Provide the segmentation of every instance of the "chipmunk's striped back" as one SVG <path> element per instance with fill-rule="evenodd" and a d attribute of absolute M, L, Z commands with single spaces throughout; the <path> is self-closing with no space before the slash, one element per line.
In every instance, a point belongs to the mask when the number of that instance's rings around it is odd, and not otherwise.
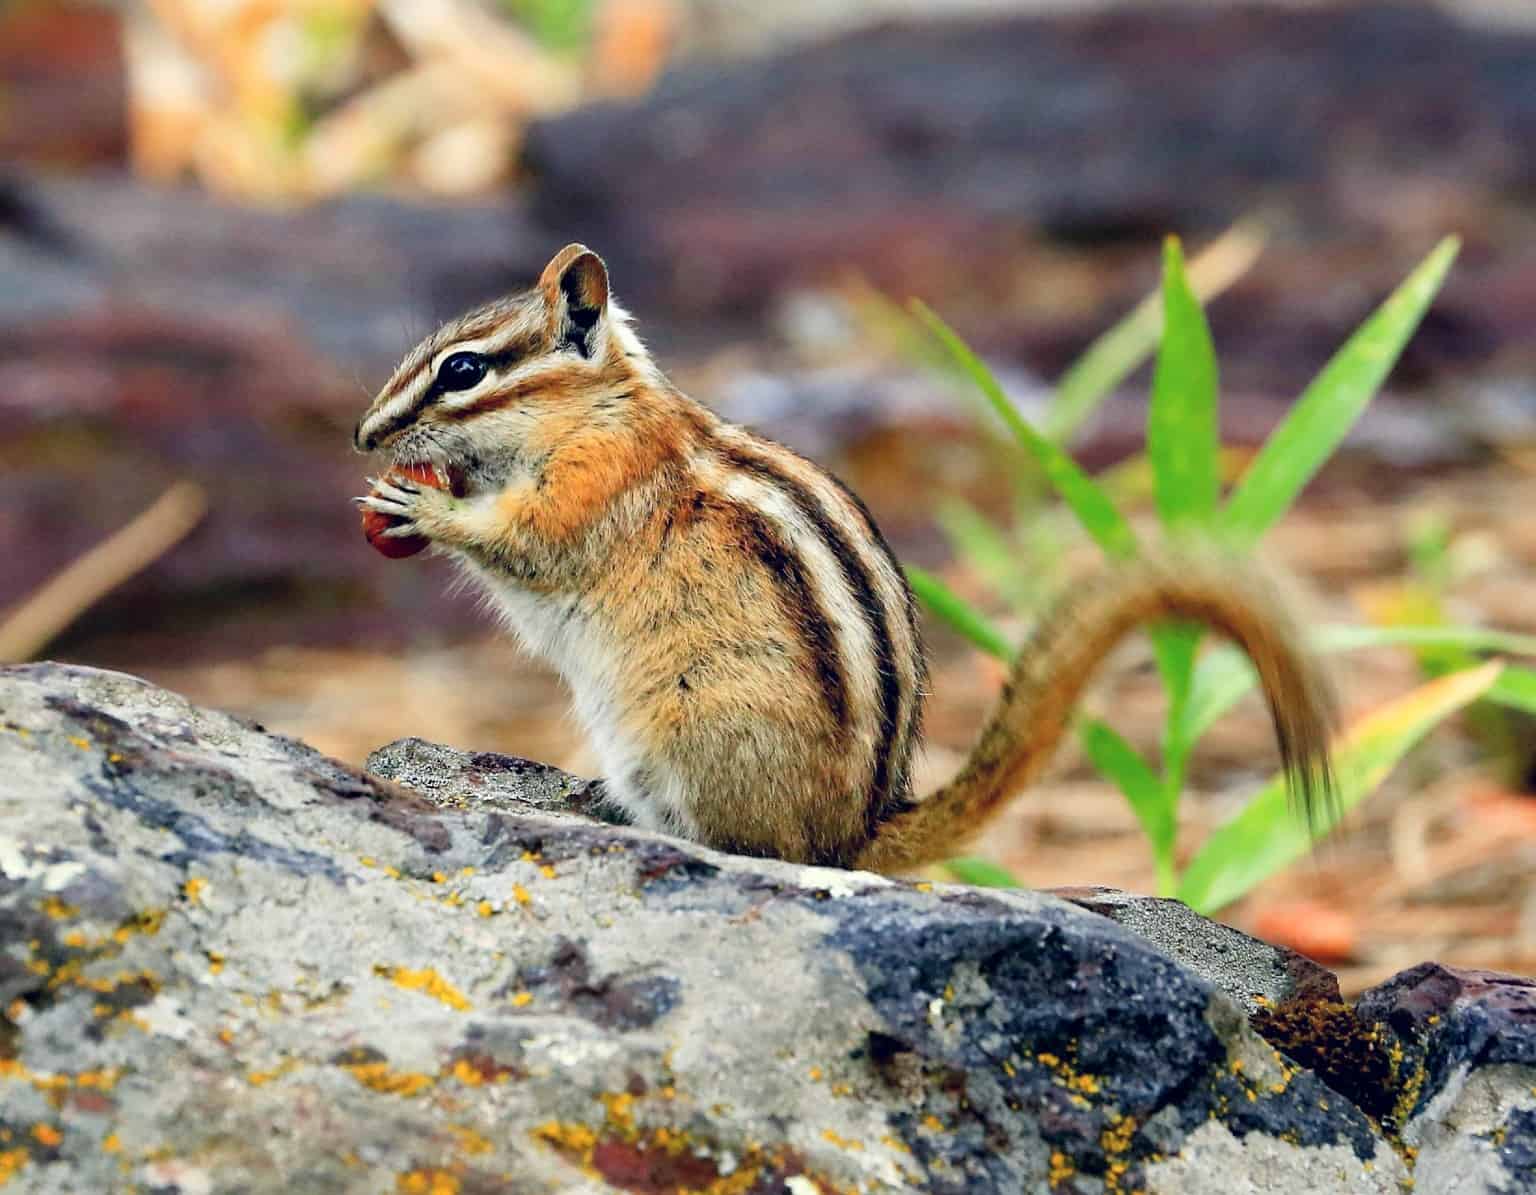
<path fill-rule="evenodd" d="M 357 427 L 359 447 L 391 446 L 398 464 L 428 462 L 453 473 L 460 496 L 399 480 L 380 482 L 364 504 L 450 552 L 482 583 L 522 642 L 561 671 L 599 759 L 609 800 L 633 822 L 740 852 L 845 866 L 900 868 L 954 848 L 1017 787 L 1037 774 L 1066 728 L 1068 712 L 1096 665 L 1124 634 L 1149 619 L 1188 618 L 1230 635 L 1256 659 L 1286 752 L 1303 780 L 1326 775 L 1327 702 L 1262 591 L 1209 569 L 1144 569 L 1118 574 L 1053 620 L 1024 654 L 1002 704 L 961 777 L 927 802 L 911 802 L 911 762 L 918 743 L 926 671 L 912 595 L 889 548 L 861 502 L 828 473 L 785 448 L 727 423 L 674 389 L 653 364 L 609 294 L 606 269 L 591 251 L 571 245 L 552 261 L 534 290 L 475 312 L 441 330 L 410 354 Z"/>

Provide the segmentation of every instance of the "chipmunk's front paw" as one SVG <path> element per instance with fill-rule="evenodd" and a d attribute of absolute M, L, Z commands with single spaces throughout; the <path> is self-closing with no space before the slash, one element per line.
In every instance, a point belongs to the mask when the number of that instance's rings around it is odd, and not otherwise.
<path fill-rule="evenodd" d="M 381 517 L 388 525 L 372 533 L 373 537 L 384 539 L 419 539 L 436 540 L 444 538 L 451 525 L 451 516 L 457 500 L 443 490 L 415 481 L 396 472 L 372 481 L 370 493 L 355 500 L 363 510 Z"/>

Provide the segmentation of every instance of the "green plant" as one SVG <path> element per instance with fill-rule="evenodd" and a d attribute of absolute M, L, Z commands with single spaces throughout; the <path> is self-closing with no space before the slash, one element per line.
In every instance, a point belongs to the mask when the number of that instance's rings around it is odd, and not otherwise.
<path fill-rule="evenodd" d="M 593 0 L 501 0 L 502 7 L 530 33 L 541 45 L 556 51 L 574 51 L 584 46 L 590 38 L 595 5 Z"/>
<path fill-rule="evenodd" d="M 1113 559 L 1136 553 L 1136 536 L 1108 488 L 1077 465 L 1063 443 L 1094 407 L 1156 347 L 1146 438 L 1154 504 L 1164 534 L 1211 537 L 1237 552 L 1251 550 L 1331 456 L 1382 384 L 1445 278 L 1459 246 L 1453 238 L 1442 242 L 1354 334 L 1308 386 L 1222 501 L 1221 448 L 1218 435 L 1218 367 L 1202 304 L 1187 279 L 1180 244 L 1170 238 L 1164 251 L 1160 339 L 1145 307 L 1132 315 L 1140 340 L 1119 327 L 1099 340 L 1088 355 L 1116 346 L 1115 367 L 1068 371 L 1074 385 L 1039 432 L 1022 416 L 987 368 L 952 329 L 922 303 L 913 303 L 915 314 L 978 391 L 1028 460 L 1098 546 Z M 1303 827 L 1287 807 L 1283 776 L 1274 779 L 1204 843 L 1181 874 L 1177 865 L 1177 814 L 1188 758 L 1205 731 L 1255 684 L 1245 657 L 1227 646 L 1201 652 L 1200 633 L 1188 627 L 1159 627 L 1152 634 L 1159 672 L 1169 697 L 1157 768 L 1102 719 L 1084 719 L 1078 730 L 1087 757 L 1124 794 L 1148 837 L 1157 869 L 1159 890 L 1206 912 L 1221 907 L 1296 858 L 1380 783 L 1397 761 L 1435 725 L 1480 696 L 1525 710 L 1536 710 L 1536 670 L 1476 663 L 1476 652 L 1536 653 L 1536 638 L 1441 625 L 1372 628 L 1325 628 L 1314 636 L 1314 647 L 1324 653 L 1393 643 L 1440 650 L 1461 666 L 1368 716 L 1345 733 L 1337 744 L 1338 800 Z M 914 589 L 935 614 L 982 649 L 1006 661 L 1013 653 L 1007 639 L 990 620 L 933 576 L 915 567 L 908 570 Z M 999 578 L 1010 538 L 972 510 L 951 505 L 944 516 L 953 544 L 984 578 Z M 973 883 L 1008 883 L 1005 873 L 970 860 L 956 870 Z"/>

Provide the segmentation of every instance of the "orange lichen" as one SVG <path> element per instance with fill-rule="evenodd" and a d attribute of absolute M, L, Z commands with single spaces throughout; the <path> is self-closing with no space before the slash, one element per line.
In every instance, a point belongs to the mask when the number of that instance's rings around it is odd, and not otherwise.
<path fill-rule="evenodd" d="M 531 1003 L 533 999 L 532 993 L 525 990 L 515 993 L 511 998 L 511 1003 L 517 1007 L 524 1007 Z"/>
<path fill-rule="evenodd" d="M 676 1192 L 680 1195 L 743 1195 L 763 1186 L 765 1178 L 780 1180 L 771 1185 L 778 1190 L 784 1179 L 797 1176 L 825 1195 L 846 1195 L 849 1190 L 805 1169 L 797 1158 L 786 1150 L 765 1150 L 760 1143 L 748 1140 L 729 1151 L 738 1159 L 728 1174 L 721 1174 L 710 1144 L 694 1139 L 683 1129 L 659 1128 L 646 1135 L 637 1134 L 632 1140 L 599 1134 L 584 1124 L 551 1120 L 533 1130 L 533 1136 L 580 1166 L 586 1173 L 615 1187 L 630 1188 L 630 1182 L 637 1173 L 647 1175 L 646 1190 Z M 599 1097 L 612 1103 L 612 1097 Z"/>
<path fill-rule="evenodd" d="M 863 1143 L 859 1140 L 842 1137 L 832 1129 L 823 1129 L 822 1138 L 835 1146 L 852 1151 L 858 1152 L 864 1149 Z"/>
<path fill-rule="evenodd" d="M 608 1124 L 616 1130 L 627 1140 L 634 1140 L 637 1132 L 634 1117 L 633 1105 L 636 1099 L 633 1095 L 626 1091 L 601 1093 L 599 1097 L 606 1110 Z"/>
<path fill-rule="evenodd" d="M 373 1062 L 343 1066 L 362 1085 L 378 1092 L 409 1097 L 417 1095 L 435 1085 L 436 1081 L 434 1076 L 419 1072 L 399 1072 L 391 1070 L 386 1062 Z"/>
<path fill-rule="evenodd" d="M 494 1148 L 494 1144 L 487 1138 L 469 1126 L 450 1124 L 447 1129 L 455 1136 L 461 1149 L 472 1155 L 481 1155 L 491 1152 Z"/>
<path fill-rule="evenodd" d="M 51 1148 L 56 1147 L 63 1142 L 63 1134 L 58 1128 L 50 1124 L 43 1122 L 34 1125 L 31 1130 L 32 1136 L 43 1146 Z"/>
<path fill-rule="evenodd" d="M 182 896 L 191 904 L 199 904 L 203 893 L 208 885 L 208 881 L 202 877 L 193 876 L 184 881 L 181 887 Z"/>
<path fill-rule="evenodd" d="M 275 1066 L 269 1071 L 246 1071 L 246 1083 L 253 1087 L 264 1087 L 268 1083 L 276 1078 L 281 1078 L 298 1065 L 290 1057 Z"/>
<path fill-rule="evenodd" d="M 597 1143 L 597 1135 L 593 1130 L 581 1124 L 551 1120 L 533 1129 L 534 1136 L 564 1151 L 583 1156 L 584 1161 L 590 1163 L 591 1153 Z"/>
<path fill-rule="evenodd" d="M 55 895 L 48 895 L 41 903 L 40 907 L 41 911 L 51 918 L 59 920 L 75 917 L 79 911 L 77 907 L 67 904 Z"/>
<path fill-rule="evenodd" d="M 120 1152 L 122 1148 L 121 1140 L 118 1134 L 114 1132 L 109 1134 L 101 1141 L 101 1148 L 105 1153 L 114 1154 Z"/>
<path fill-rule="evenodd" d="M 149 909 L 141 911 L 119 925 L 112 935 L 113 940 L 119 945 L 124 945 L 136 934 L 152 936 L 158 933 L 164 922 L 165 909 Z"/>
<path fill-rule="evenodd" d="M 512 893 L 514 898 L 519 905 L 528 905 L 531 899 L 530 895 L 526 889 L 520 884 L 514 884 L 512 888 Z"/>
<path fill-rule="evenodd" d="M 377 965 L 374 969 L 375 973 L 390 980 L 397 986 L 407 990 L 420 991 L 459 1012 L 469 1011 L 472 1006 L 464 995 L 433 968 L 411 969 Z"/>
<path fill-rule="evenodd" d="M 27 1165 L 30 1158 L 28 1151 L 22 1148 L 0 1151 L 0 1185 L 4 1185 Z"/>
<path fill-rule="evenodd" d="M 459 1179 L 449 1171 L 434 1168 L 410 1170 L 396 1176 L 396 1191 L 403 1195 L 457 1195 L 461 1188 Z"/>
<path fill-rule="evenodd" d="M 460 1058 L 455 1060 L 448 1073 L 466 1086 L 480 1086 L 486 1081 L 483 1074 L 465 1058 Z"/>

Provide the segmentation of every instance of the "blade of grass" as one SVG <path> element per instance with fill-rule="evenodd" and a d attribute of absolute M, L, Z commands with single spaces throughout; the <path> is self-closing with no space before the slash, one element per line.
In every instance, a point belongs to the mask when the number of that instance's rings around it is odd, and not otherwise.
<path fill-rule="evenodd" d="M 1495 661 L 1432 681 L 1369 714 L 1353 725 L 1336 745 L 1334 760 L 1338 780 L 1337 803 L 1318 810 L 1316 824 L 1319 834 L 1331 828 L 1343 814 L 1375 789 L 1405 754 L 1433 727 L 1490 690 L 1504 665 Z M 1209 915 L 1242 896 L 1255 885 L 1307 853 L 1313 845 L 1307 828 L 1290 810 L 1284 775 L 1275 777 L 1237 815 L 1213 833 L 1185 871 L 1178 888 L 1178 897 L 1195 910 Z"/>
<path fill-rule="evenodd" d="M 1045 426 L 1045 434 L 1056 443 L 1067 443 L 1104 400 L 1153 354 L 1162 333 L 1162 302 L 1155 292 L 1136 306 L 1127 316 L 1092 342 L 1061 377 Z M 1238 222 L 1189 262 L 1188 279 L 1200 301 L 1208 302 L 1245 274 L 1261 254 L 1268 235 L 1258 220 L 1249 219 Z"/>
<path fill-rule="evenodd" d="M 1206 524 L 1216 507 L 1219 494 L 1219 447 L 1217 425 L 1218 372 L 1215 353 L 1205 315 L 1185 276 L 1182 250 L 1176 237 L 1165 241 L 1162 288 L 1164 329 L 1157 355 L 1147 426 L 1148 455 L 1154 470 L 1156 507 L 1165 532 Z"/>
<path fill-rule="evenodd" d="M 983 615 L 934 575 L 917 566 L 909 564 L 903 567 L 913 591 L 925 605 L 956 632 L 982 650 L 1004 661 L 1010 661 L 1014 655 L 1013 649 L 1001 632 Z"/>
<path fill-rule="evenodd" d="M 1238 546 L 1251 546 L 1287 511 L 1304 486 L 1333 453 L 1385 379 L 1439 289 L 1459 249 L 1459 240 L 1447 237 L 1354 334 L 1319 373 L 1265 443 L 1229 498 L 1220 523 Z"/>
<path fill-rule="evenodd" d="M 1021 882 L 1005 868 L 988 860 L 977 857 L 957 857 L 944 862 L 944 866 L 957 881 L 979 887 L 1017 888 L 1022 886 Z"/>
<path fill-rule="evenodd" d="M 1536 714 L 1536 671 L 1514 666 L 1507 666 L 1485 695 L 1487 699 L 1505 707 L 1527 713 Z"/>
<path fill-rule="evenodd" d="M 1385 646 L 1402 646 L 1492 651 L 1516 655 L 1536 656 L 1536 636 L 1474 627 L 1430 626 L 1334 626 L 1321 629 L 1313 641 L 1318 650 L 1333 652 Z"/>
<path fill-rule="evenodd" d="M 1196 657 L 1202 635 L 1198 628 L 1187 626 L 1160 626 L 1152 629 L 1151 636 L 1160 675 L 1168 695 L 1168 703 L 1162 739 L 1163 759 L 1163 782 L 1169 803 L 1175 815 L 1183 786 L 1187 759 L 1196 739 L 1184 735 Z"/>
<path fill-rule="evenodd" d="M 1017 410 L 988 369 L 956 333 L 926 305 L 914 299 L 911 308 L 969 376 L 1022 447 L 1030 454 L 1065 503 L 1070 507 L 1093 539 L 1112 557 L 1124 559 L 1135 555 L 1136 541 L 1131 528 L 1114 504 L 1070 456 L 1034 429 Z"/>
<path fill-rule="evenodd" d="M 1176 831 L 1176 819 L 1162 782 L 1139 753 L 1112 728 L 1101 720 L 1093 719 L 1079 723 L 1078 732 L 1083 749 L 1098 770 L 1120 789 L 1141 824 L 1153 851 L 1158 877 L 1159 895 L 1171 895 L 1176 883 L 1173 855 Z"/>
<path fill-rule="evenodd" d="M 996 593 L 1005 598 L 1013 609 L 1023 613 L 1031 608 L 1034 591 L 1032 580 L 1037 571 L 1025 550 L 972 505 L 960 498 L 947 497 L 941 500 L 935 513 L 937 521 L 955 553 Z"/>

